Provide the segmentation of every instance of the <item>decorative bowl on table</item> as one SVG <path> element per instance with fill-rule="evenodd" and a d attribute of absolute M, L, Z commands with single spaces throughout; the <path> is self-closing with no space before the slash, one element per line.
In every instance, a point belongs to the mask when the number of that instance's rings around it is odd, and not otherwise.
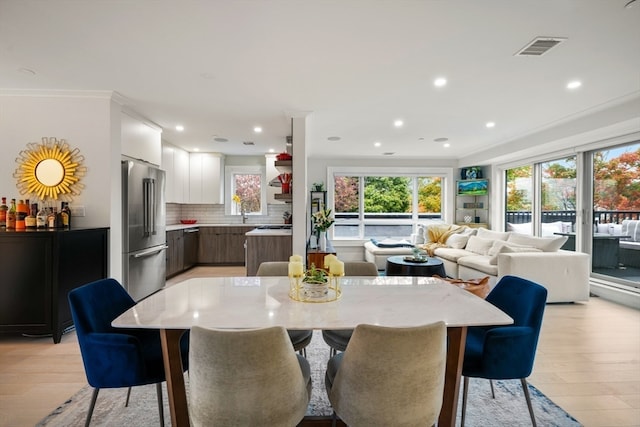
<path fill-rule="evenodd" d="M 180 220 L 181 224 L 194 224 L 198 221 L 195 219 L 182 219 Z"/>

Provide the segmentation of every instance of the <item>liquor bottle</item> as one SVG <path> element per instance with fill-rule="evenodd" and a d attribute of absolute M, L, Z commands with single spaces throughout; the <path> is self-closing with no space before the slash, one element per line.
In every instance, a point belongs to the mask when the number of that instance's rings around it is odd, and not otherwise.
<path fill-rule="evenodd" d="M 47 228 L 50 229 L 55 229 L 56 223 L 56 214 L 53 207 L 49 207 L 49 212 L 47 216 Z"/>
<path fill-rule="evenodd" d="M 61 207 L 61 212 L 62 222 L 63 228 L 68 229 L 70 229 L 71 223 L 71 212 L 67 202 L 62 202 Z"/>
<path fill-rule="evenodd" d="M 2 202 L 0 206 L 0 227 L 6 227 L 6 219 L 7 215 L 8 207 L 6 204 L 6 197 L 2 197 Z"/>
<path fill-rule="evenodd" d="M 16 209 L 16 215 L 15 226 L 16 230 L 26 230 L 26 224 L 25 220 L 27 215 L 28 215 L 29 211 L 28 205 L 25 204 L 24 200 L 20 199 L 18 202 Z"/>
<path fill-rule="evenodd" d="M 37 226 L 36 221 L 37 207 L 37 203 L 36 205 L 35 203 L 30 205 L 30 209 L 29 214 L 25 219 L 26 228 L 29 229 L 36 229 Z"/>
<path fill-rule="evenodd" d="M 15 229 L 16 227 L 16 204 L 15 199 L 11 199 L 11 202 L 9 208 L 7 212 L 6 221 L 6 228 L 9 229 Z"/>
<path fill-rule="evenodd" d="M 47 226 L 47 213 L 46 209 L 43 203 L 43 205 L 40 209 L 36 215 L 36 227 L 39 229 L 45 229 Z"/>

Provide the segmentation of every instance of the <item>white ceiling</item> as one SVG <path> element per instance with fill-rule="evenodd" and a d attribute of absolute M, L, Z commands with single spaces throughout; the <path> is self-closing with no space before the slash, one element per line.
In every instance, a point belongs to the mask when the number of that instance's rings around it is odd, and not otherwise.
<path fill-rule="evenodd" d="M 174 0 L 68 1 L 0 0 L 0 89 L 114 90 L 126 98 L 130 108 L 163 127 L 163 139 L 191 151 L 196 149 L 234 154 L 262 154 L 271 149 L 284 151 L 286 136 L 291 134 L 290 116 L 307 114 L 307 153 L 314 156 L 377 157 L 392 151 L 395 157 L 457 158 L 517 139 L 546 127 L 640 94 L 640 6 L 625 8 L 626 0 L 435 0 L 358 1 L 350 0 L 180 1 Z M 537 36 L 568 38 L 541 57 L 519 57 L 513 55 Z M 584 85 L 574 92 L 566 89 L 567 82 L 579 78 Z M 446 88 L 435 88 L 432 81 L 441 75 L 449 79 Z M 451 146 L 445 150 L 435 138 L 448 138 Z M 405 126 L 397 130 L 392 122 L 403 118 Z M 260 135 L 252 132 L 257 124 L 265 130 Z M 174 130 L 177 123 L 186 127 L 182 134 Z M 497 124 L 492 130 L 484 126 L 489 120 Z M 327 141 L 331 136 L 341 137 L 340 142 Z M 227 138 L 228 142 L 214 142 L 215 137 Z M 254 147 L 241 144 L 253 140 Z"/>

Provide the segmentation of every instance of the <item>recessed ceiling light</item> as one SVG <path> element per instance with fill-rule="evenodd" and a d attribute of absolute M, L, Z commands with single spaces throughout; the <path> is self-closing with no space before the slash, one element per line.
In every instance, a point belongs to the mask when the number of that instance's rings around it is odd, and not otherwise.
<path fill-rule="evenodd" d="M 496 123 L 495 125 L 495 122 L 488 122 L 484 125 L 488 128 L 492 128 L 495 127 Z"/>
<path fill-rule="evenodd" d="M 341 140 L 341 137 L 337 136 L 333 136 L 326 138 L 330 141 L 337 141 Z"/>
<path fill-rule="evenodd" d="M 444 137 L 440 137 L 435 139 L 434 138 L 434 142 L 444 142 L 448 141 L 448 138 Z"/>
<path fill-rule="evenodd" d="M 271 148 L 269 148 L 268 152 L 270 153 L 274 153 L 275 151 L 275 149 Z"/>
<path fill-rule="evenodd" d="M 255 128 L 253 129 L 255 133 L 260 133 L 262 132 L 262 128 L 259 126 L 255 126 L 257 127 L 253 127 Z"/>
<path fill-rule="evenodd" d="M 583 82 L 579 81 L 575 80 L 577 81 L 572 81 L 568 83 L 566 87 L 571 90 L 581 87 L 582 83 Z"/>
<path fill-rule="evenodd" d="M 194 148 L 193 151 L 195 152 L 199 152 L 200 151 L 199 148 Z"/>
<path fill-rule="evenodd" d="M 184 131 L 184 126 L 180 125 L 176 125 L 175 129 L 180 132 Z"/>
<path fill-rule="evenodd" d="M 376 147 L 380 147 L 382 145 L 381 142 L 376 141 L 375 143 L 374 141 L 374 146 Z"/>
<path fill-rule="evenodd" d="M 394 126 L 398 128 L 403 126 L 403 120 L 398 119 L 394 121 Z"/>
<path fill-rule="evenodd" d="M 450 143 L 447 143 L 443 144 L 444 149 L 445 148 L 449 148 L 450 147 Z"/>
<path fill-rule="evenodd" d="M 442 87 L 446 85 L 447 83 L 447 79 L 442 77 L 441 77 L 434 79 L 434 86 L 438 87 Z"/>
<path fill-rule="evenodd" d="M 228 139 L 220 137 L 216 137 L 215 139 L 214 137 L 214 141 L 219 142 L 228 142 Z"/>

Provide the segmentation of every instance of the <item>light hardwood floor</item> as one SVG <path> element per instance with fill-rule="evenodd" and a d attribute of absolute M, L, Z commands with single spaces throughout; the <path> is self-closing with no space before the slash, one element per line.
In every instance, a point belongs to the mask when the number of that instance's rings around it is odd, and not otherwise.
<path fill-rule="evenodd" d="M 534 371 L 529 380 L 533 385 L 586 426 L 640 426 L 640 312 L 599 298 L 592 298 L 587 304 L 552 304 L 547 306 Z M 64 334 L 61 344 L 54 345 L 50 337 L 25 337 L 17 335 L 0 335 L 0 426 L 32 426 L 85 385 L 86 381 L 75 333 Z M 189 277 L 245 275 L 243 267 L 198 267 L 167 282 L 172 285 Z"/>

